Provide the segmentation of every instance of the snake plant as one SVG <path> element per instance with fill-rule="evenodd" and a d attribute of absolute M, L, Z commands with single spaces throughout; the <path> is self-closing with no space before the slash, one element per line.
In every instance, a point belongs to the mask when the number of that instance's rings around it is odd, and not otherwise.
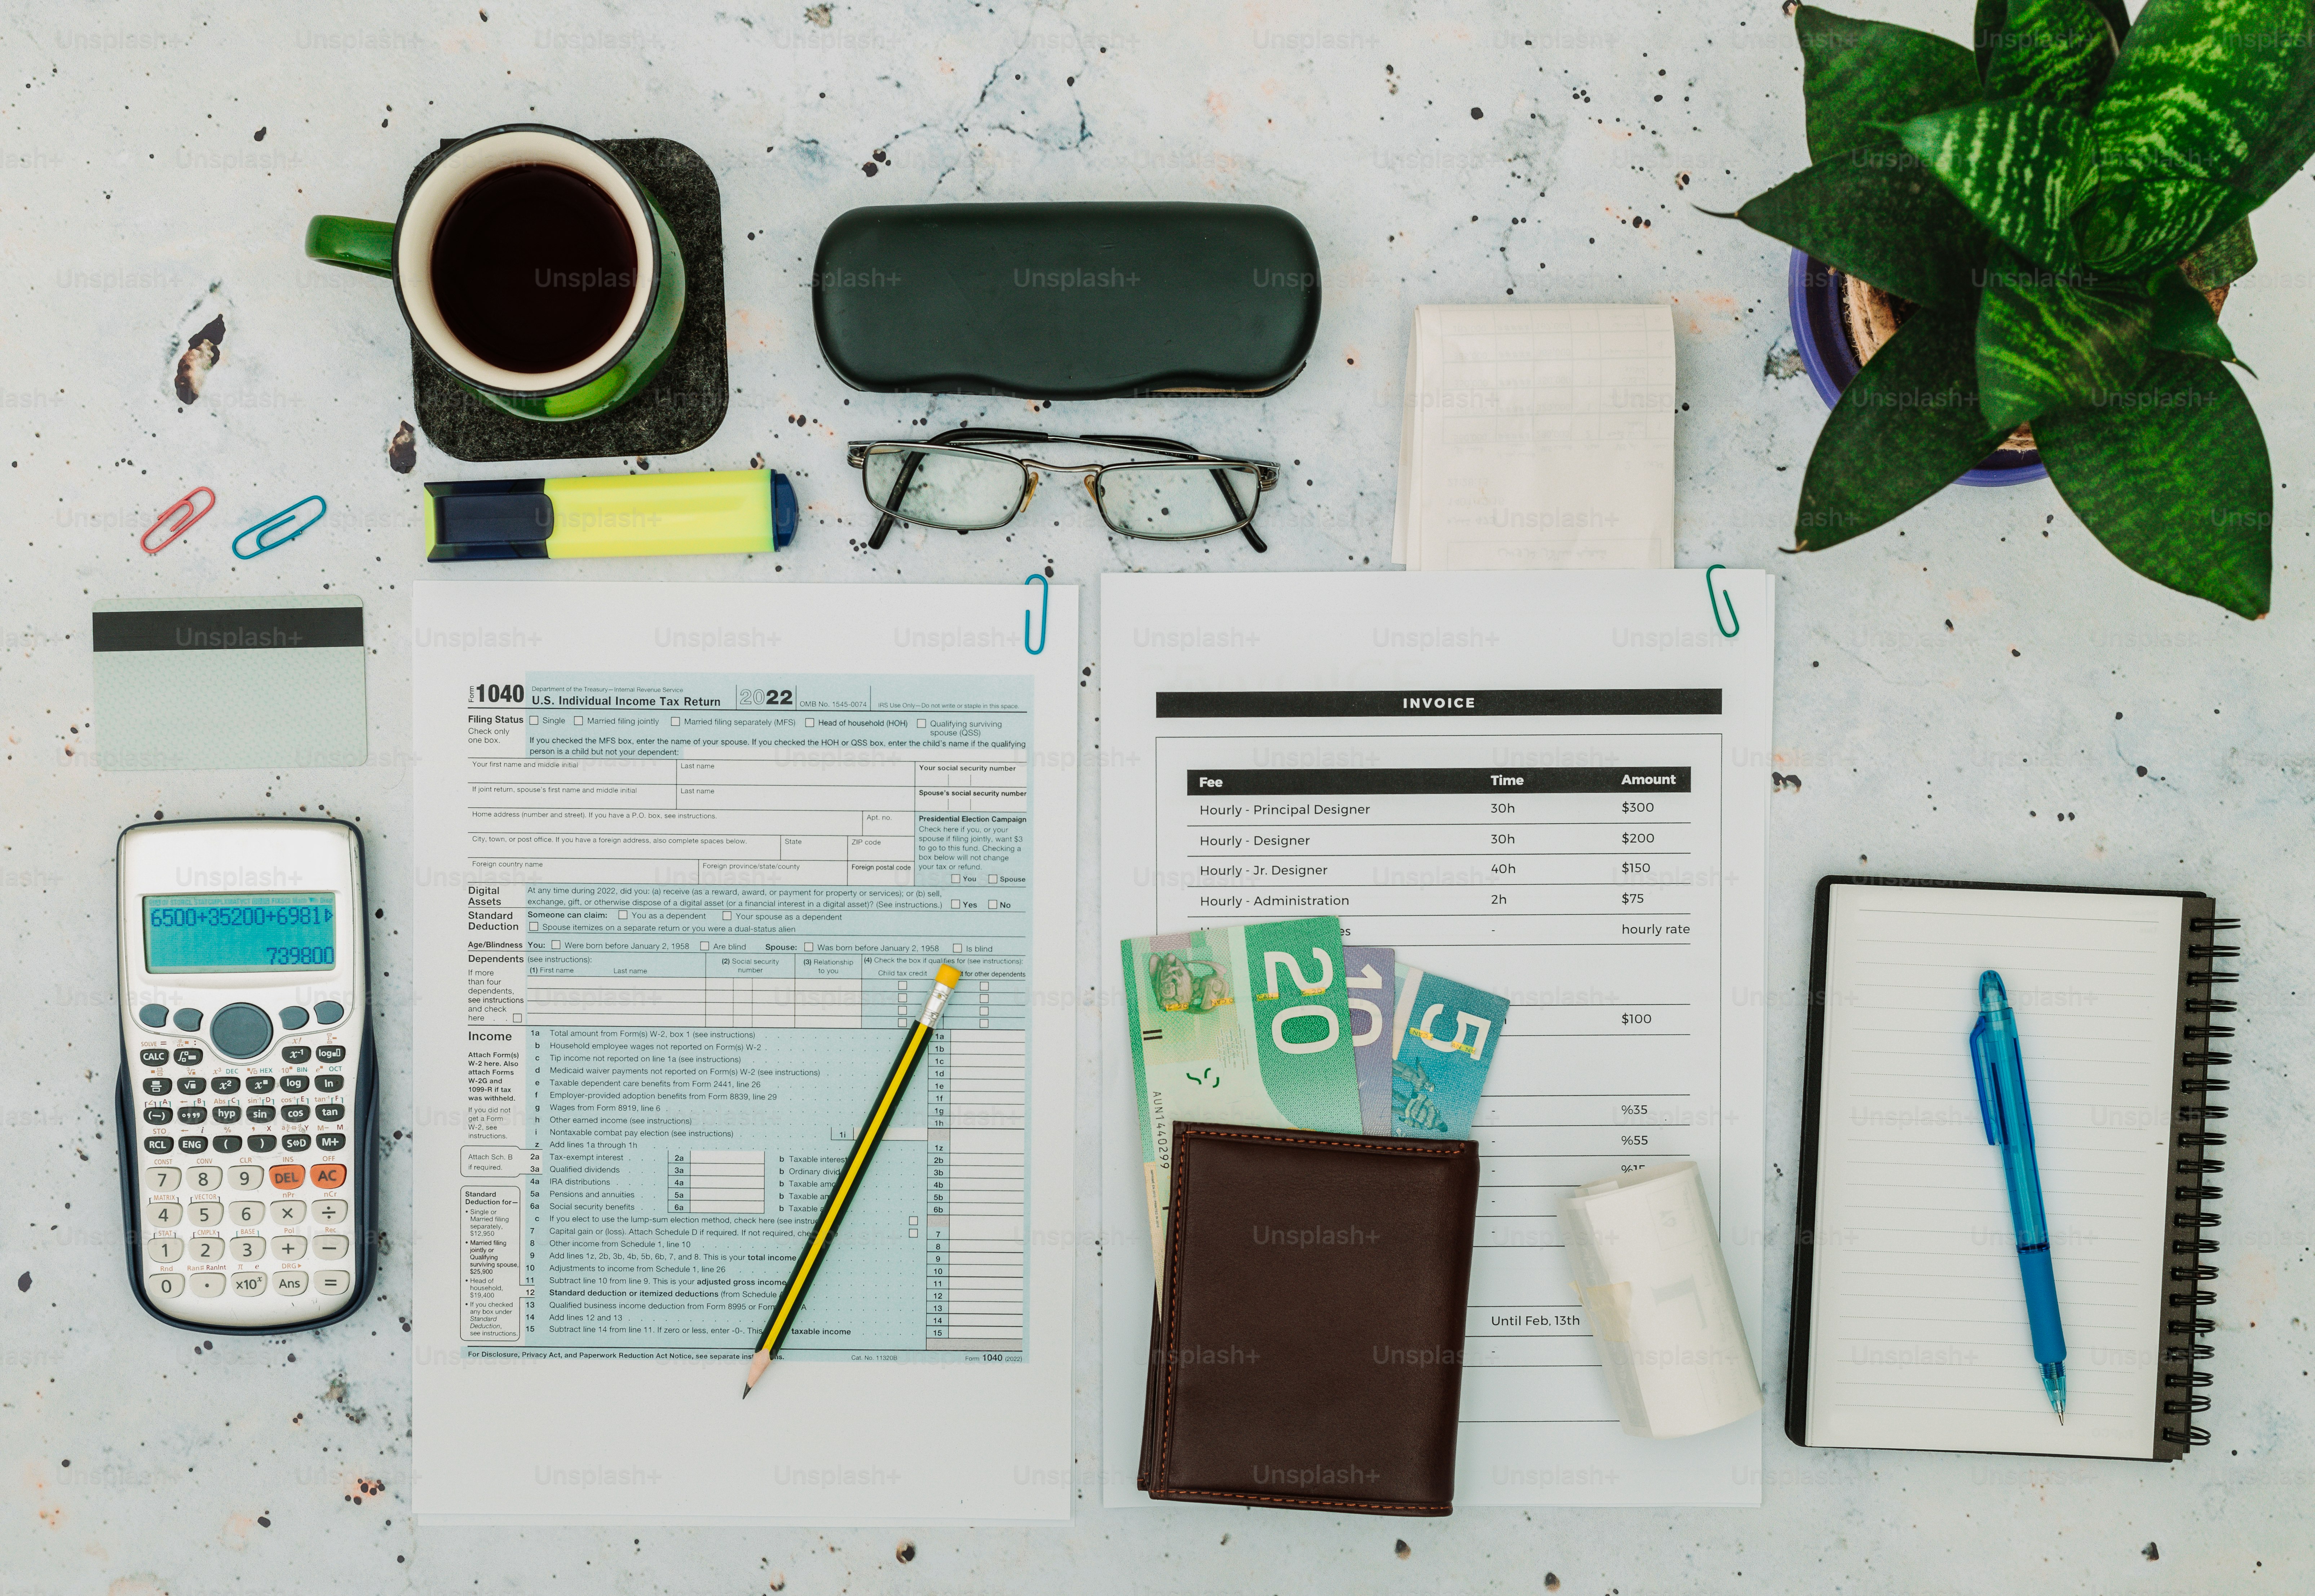
<path fill-rule="evenodd" d="M 2315 0 L 2148 0 L 2133 26 L 2121 0 L 1978 0 L 1974 49 L 1904 26 L 1797 8 L 1810 167 L 1741 207 L 1739 219 L 1913 306 L 1835 404 L 1805 471 L 1796 524 L 1798 546 L 1822 550 L 1886 523 L 1975 466 L 2024 422 L 2062 498 L 2112 554 L 2145 577 L 2255 619 L 2269 607 L 2274 487 L 2260 424 L 2230 367 L 2242 365 L 2208 297 L 2254 262 L 2247 218 L 2315 153 Z"/>

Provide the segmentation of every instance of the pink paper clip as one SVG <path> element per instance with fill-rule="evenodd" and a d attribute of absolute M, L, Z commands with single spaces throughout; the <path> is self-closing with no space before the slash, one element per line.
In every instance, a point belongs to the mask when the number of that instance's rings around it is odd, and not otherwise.
<path fill-rule="evenodd" d="M 164 511 L 140 536 L 140 546 L 149 554 L 159 554 L 216 506 L 216 495 L 208 486 L 197 486 Z M 151 541 L 152 534 L 173 522 L 174 517 L 173 529 L 157 545 Z M 208 503 L 196 510 L 191 507 L 196 494 L 208 494 Z"/>

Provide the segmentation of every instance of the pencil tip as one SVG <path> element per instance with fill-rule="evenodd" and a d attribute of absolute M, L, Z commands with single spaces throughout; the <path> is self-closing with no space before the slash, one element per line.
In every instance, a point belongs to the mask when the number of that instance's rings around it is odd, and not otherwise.
<path fill-rule="evenodd" d="M 743 1386 L 743 1400 L 752 1394 L 753 1386 L 752 1381 Z"/>

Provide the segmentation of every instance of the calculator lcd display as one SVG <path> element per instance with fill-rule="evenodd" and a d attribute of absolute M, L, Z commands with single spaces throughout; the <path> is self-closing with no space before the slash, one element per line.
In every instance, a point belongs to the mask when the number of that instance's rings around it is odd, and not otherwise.
<path fill-rule="evenodd" d="M 333 969 L 334 964 L 334 894 L 330 892 L 189 894 L 145 896 L 145 963 L 148 971 L 199 973 Z"/>

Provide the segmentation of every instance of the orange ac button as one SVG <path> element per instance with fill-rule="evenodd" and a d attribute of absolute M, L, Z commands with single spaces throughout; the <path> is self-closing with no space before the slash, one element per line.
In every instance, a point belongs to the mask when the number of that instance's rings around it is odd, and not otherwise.
<path fill-rule="evenodd" d="M 283 1190 L 296 1189 L 303 1184 L 306 1175 L 305 1166 L 292 1164 L 271 1166 L 270 1178 L 273 1188 Z"/>
<path fill-rule="evenodd" d="M 315 1186 L 333 1190 L 342 1185 L 346 1178 L 346 1166 L 339 1164 L 314 1165 L 309 1171 Z"/>

